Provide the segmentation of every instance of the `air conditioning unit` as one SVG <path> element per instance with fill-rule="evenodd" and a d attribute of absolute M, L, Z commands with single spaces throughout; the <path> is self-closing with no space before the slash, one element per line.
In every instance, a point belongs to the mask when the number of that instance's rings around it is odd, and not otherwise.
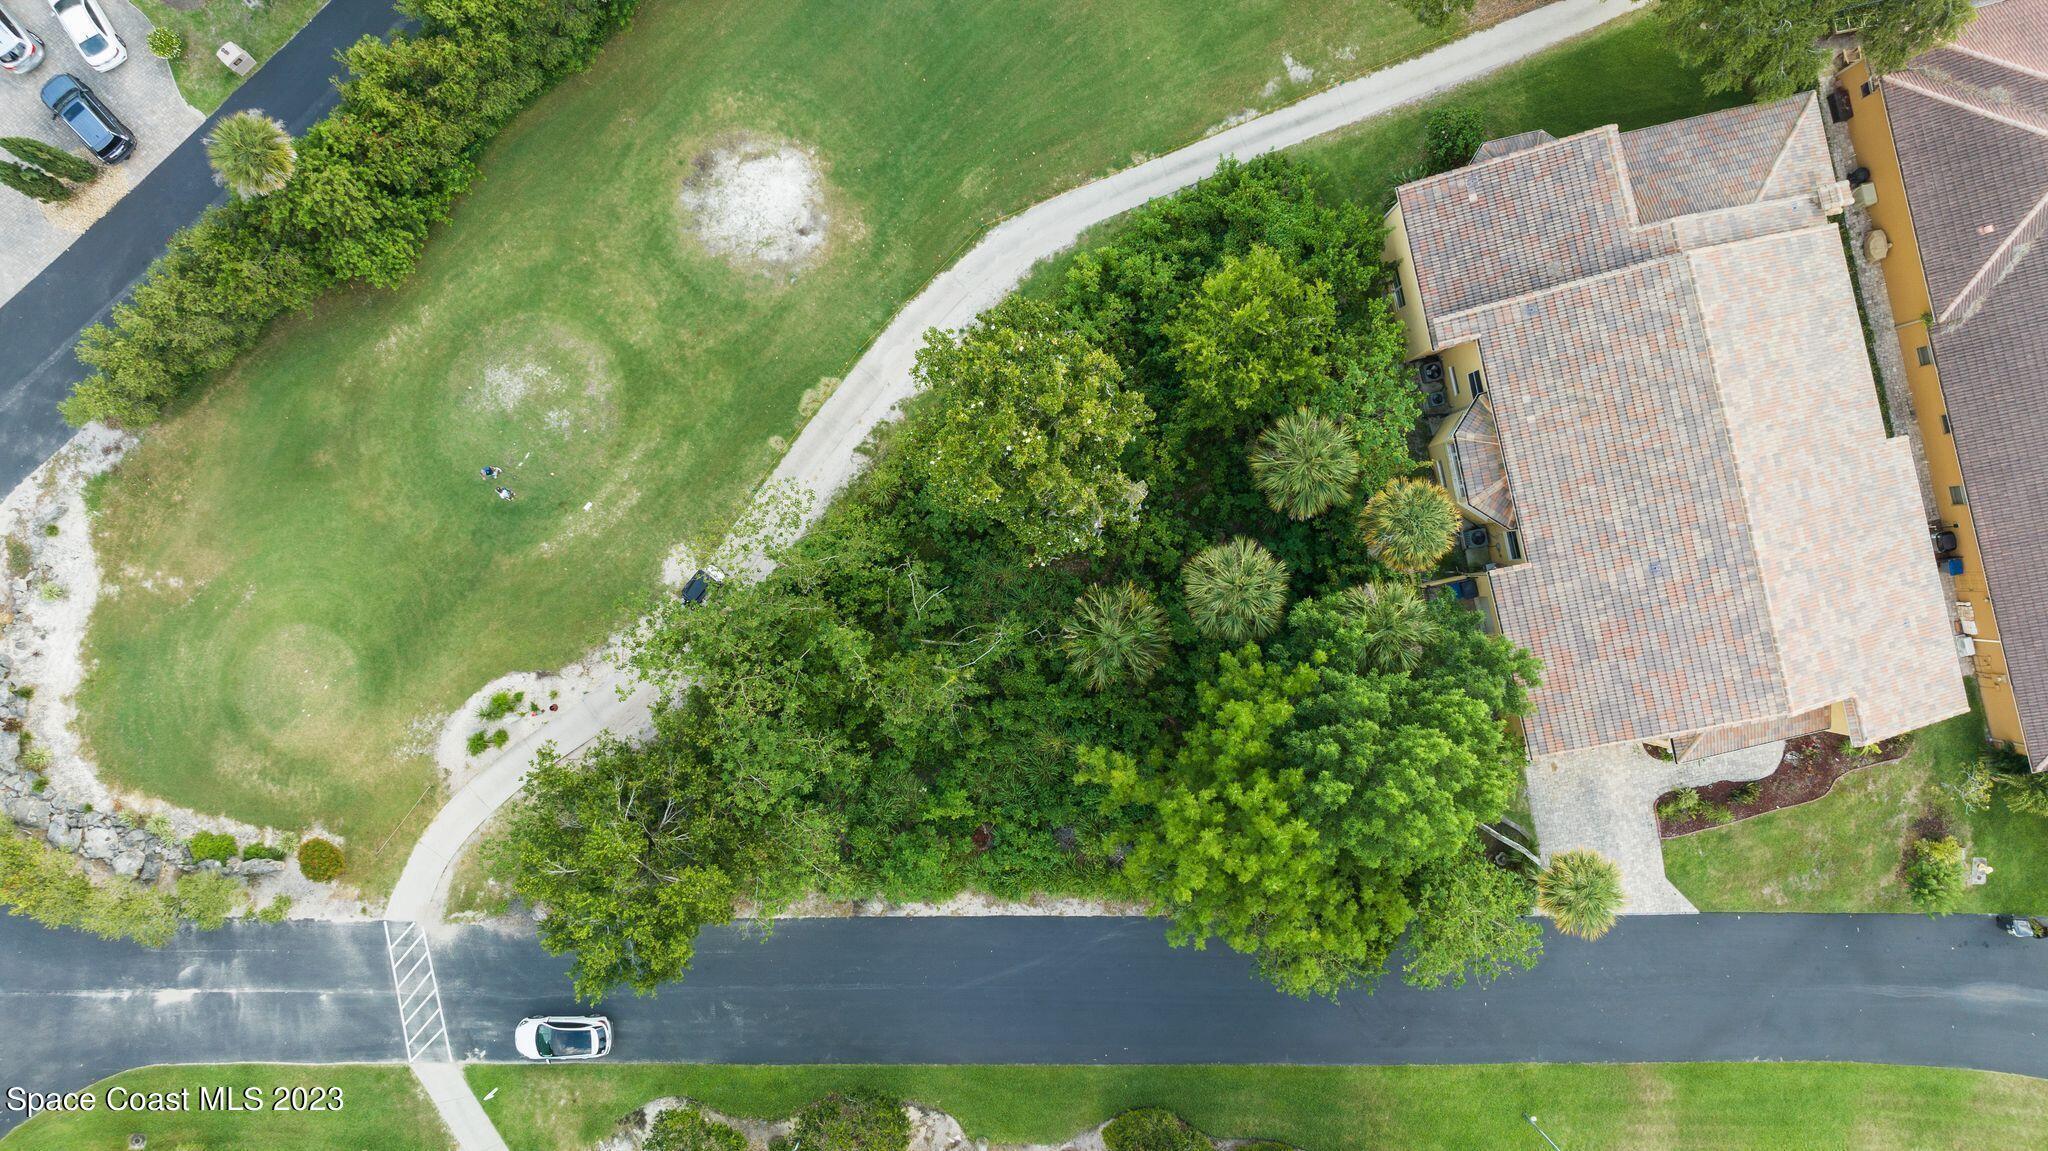
<path fill-rule="evenodd" d="M 1439 413 L 1446 412 L 1449 407 L 1449 396 L 1444 390 L 1436 390 L 1428 393 L 1425 399 L 1425 413 Z"/>
<path fill-rule="evenodd" d="M 1446 377 L 1445 368 L 1440 358 L 1431 356 L 1418 361 L 1417 368 L 1418 379 L 1427 388 L 1439 388 L 1445 381 Z"/>
<path fill-rule="evenodd" d="M 1955 638 L 1959 655 L 1965 657 L 1970 657 L 1974 656 L 1976 649 L 1975 639 L 1966 635 L 1956 635 Z"/>
<path fill-rule="evenodd" d="M 1460 534 L 1462 545 L 1469 549 L 1479 549 L 1488 547 L 1490 543 L 1490 533 L 1488 529 L 1482 526 L 1475 526 L 1464 529 Z"/>

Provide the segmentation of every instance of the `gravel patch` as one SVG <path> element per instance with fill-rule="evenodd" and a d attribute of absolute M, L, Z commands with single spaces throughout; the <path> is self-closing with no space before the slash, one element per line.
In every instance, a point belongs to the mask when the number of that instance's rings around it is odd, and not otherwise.
<path fill-rule="evenodd" d="M 827 241 L 830 222 L 825 205 L 825 185 L 814 154 L 792 144 L 744 138 L 697 156 L 679 198 L 691 231 L 707 250 L 737 266 L 768 272 L 790 272 L 808 265 L 818 256 Z"/>

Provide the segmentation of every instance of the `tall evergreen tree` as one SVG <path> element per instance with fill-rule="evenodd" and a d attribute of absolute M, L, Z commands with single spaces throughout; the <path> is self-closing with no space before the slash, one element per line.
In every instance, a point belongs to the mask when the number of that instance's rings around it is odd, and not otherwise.
<path fill-rule="evenodd" d="M 0 137 L 0 147 L 28 164 L 38 167 L 56 178 L 73 183 L 87 183 L 98 175 L 99 168 L 90 161 L 43 141 L 26 137 Z"/>
<path fill-rule="evenodd" d="M 0 183 L 41 202 L 59 202 L 69 199 L 72 194 L 70 189 L 48 173 L 36 168 L 0 161 Z"/>

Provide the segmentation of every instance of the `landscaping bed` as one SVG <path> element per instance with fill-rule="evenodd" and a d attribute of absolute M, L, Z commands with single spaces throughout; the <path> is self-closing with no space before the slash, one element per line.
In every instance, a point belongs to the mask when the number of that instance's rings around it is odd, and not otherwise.
<path fill-rule="evenodd" d="M 1816 800 L 1828 794 L 1840 778 L 1859 769 L 1904 758 L 1911 746 L 1910 737 L 1899 737 L 1877 744 L 1867 753 L 1854 752 L 1845 736 L 1824 732 L 1787 740 L 1778 768 L 1769 776 L 1753 781 L 1723 781 L 1692 789 L 1680 789 L 1660 796 L 1656 807 L 1661 838 L 1677 838 Z M 1696 792 L 1698 804 L 1681 803 L 1684 791 Z"/>

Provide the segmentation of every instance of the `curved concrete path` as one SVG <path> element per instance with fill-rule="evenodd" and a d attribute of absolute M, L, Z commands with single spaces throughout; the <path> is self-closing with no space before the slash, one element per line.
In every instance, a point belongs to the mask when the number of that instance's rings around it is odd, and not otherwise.
<path fill-rule="evenodd" d="M 1072 246 L 1087 229 L 1201 180 L 1225 157 L 1248 158 L 1286 148 L 1462 84 L 1590 31 L 1642 6 L 1642 0 L 1560 0 L 1385 70 L 1342 84 L 1173 152 L 1051 198 L 1002 222 L 899 312 L 802 432 L 771 476 L 763 490 L 799 489 L 811 498 L 803 523 L 809 524 L 862 466 L 856 449 L 915 392 L 911 370 L 927 329 L 959 329 L 1011 291 L 1036 264 Z M 387 904 L 387 920 L 439 922 L 454 861 L 491 815 L 517 793 L 536 753 L 546 742 L 571 753 L 607 731 L 628 735 L 646 728 L 656 693 L 616 668 L 564 706 L 562 719 L 511 744 L 457 792 L 422 834 Z"/>

